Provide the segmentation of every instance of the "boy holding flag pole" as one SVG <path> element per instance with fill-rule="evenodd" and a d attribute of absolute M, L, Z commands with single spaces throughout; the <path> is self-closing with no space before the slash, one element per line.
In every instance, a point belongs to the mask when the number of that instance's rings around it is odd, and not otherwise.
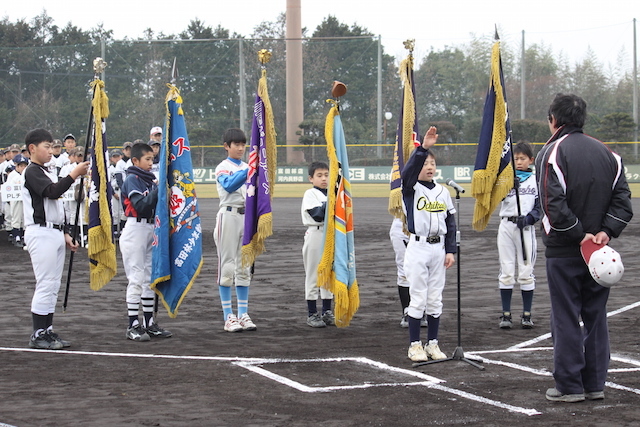
<path fill-rule="evenodd" d="M 175 84 L 177 77 L 176 63 L 174 59 L 171 83 L 166 98 L 166 107 L 167 113 L 160 151 L 158 189 L 158 194 L 154 218 L 151 275 L 150 288 L 156 292 L 156 306 L 153 311 L 157 313 L 157 301 L 161 300 L 170 317 L 176 317 L 178 309 L 200 272 L 203 262 L 201 221 L 193 176 L 193 170 L 190 147 L 182 105 L 183 101 Z"/>
<path fill-rule="evenodd" d="M 327 143 L 327 152 L 329 160 L 329 180 L 325 218 L 325 232 L 324 249 L 318 269 L 318 285 L 332 292 L 334 296 L 334 313 L 336 327 L 347 327 L 359 307 L 359 291 L 356 276 L 353 230 L 353 211 L 348 158 L 346 148 L 346 142 L 340 116 L 338 98 L 346 94 L 347 87 L 342 83 L 335 80 L 332 91 L 335 100 L 328 100 L 333 106 L 327 116 L 325 127 L 325 136 Z"/>

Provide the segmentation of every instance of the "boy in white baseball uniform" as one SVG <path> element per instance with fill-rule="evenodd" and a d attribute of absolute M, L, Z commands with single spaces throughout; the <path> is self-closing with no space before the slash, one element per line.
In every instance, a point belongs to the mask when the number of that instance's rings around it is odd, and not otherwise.
<path fill-rule="evenodd" d="M 257 329 L 248 314 L 248 302 L 251 273 L 251 266 L 246 267 L 242 265 L 242 241 L 244 230 L 244 218 L 248 164 L 242 160 L 245 151 L 246 137 L 241 129 L 232 128 L 225 131 L 223 138 L 224 147 L 228 154 L 227 158 L 218 165 L 215 170 L 219 200 L 219 209 L 216 219 L 216 225 L 214 231 L 214 240 L 216 245 L 218 258 L 218 279 L 219 291 L 225 324 L 224 330 L 230 332 L 253 331 Z M 233 313 L 231 287 L 235 284 L 237 303 L 237 316 Z"/>
<path fill-rule="evenodd" d="M 327 164 L 322 162 L 314 162 L 308 167 L 309 179 L 314 186 L 304 192 L 301 208 L 302 224 L 308 227 L 305 233 L 302 251 L 305 271 L 305 296 L 307 303 L 308 313 L 307 324 L 312 327 L 324 327 L 328 325 L 335 325 L 335 318 L 331 309 L 332 305 L 333 295 L 330 291 L 318 287 L 317 280 L 318 266 L 321 260 L 324 246 L 324 222 L 327 199 L 327 188 L 329 180 L 329 168 Z M 322 316 L 317 309 L 317 300 L 319 296 L 322 300 Z"/>
<path fill-rule="evenodd" d="M 167 338 L 172 336 L 171 332 L 160 327 L 153 317 L 155 293 L 150 287 L 152 263 L 152 253 L 155 209 L 158 197 L 157 183 L 151 170 L 153 163 L 153 150 L 146 144 L 137 144 L 132 147 L 132 159 L 133 165 L 127 171 L 127 177 L 124 182 L 121 191 L 121 198 L 127 219 L 119 241 L 125 272 L 128 280 L 126 299 L 129 322 L 125 338 L 137 341 L 149 341 L 151 337 Z M 144 326 L 139 323 L 139 313 L 140 305 L 142 305 Z"/>
<path fill-rule="evenodd" d="M 11 234 L 14 246 L 22 248 L 24 245 L 24 223 L 23 204 L 22 200 L 13 200 L 10 202 L 11 216 Z M 21 154 L 20 154 L 12 158 L 16 168 L 7 176 L 7 185 L 16 186 L 24 186 L 24 179 L 23 172 L 29 163 L 29 160 Z"/>
<path fill-rule="evenodd" d="M 390 227 L 389 236 L 394 250 L 397 274 L 397 283 L 402 312 L 400 325 L 403 329 L 408 327 L 408 310 L 410 302 L 409 282 L 404 271 L 404 260 L 407 246 L 410 238 L 404 233 L 402 220 L 398 218 L 394 218 Z M 426 313 L 421 320 L 421 327 L 427 327 Z"/>
<path fill-rule="evenodd" d="M 403 207 L 407 220 L 407 227 L 410 234 L 405 256 L 404 270 L 410 285 L 410 301 L 408 315 L 410 345 L 407 356 L 414 362 L 445 359 L 446 355 L 438 347 L 438 335 L 440 316 L 442 312 L 442 294 L 445 283 L 445 271 L 454 264 L 456 249 L 455 237 L 456 231 L 455 210 L 448 190 L 433 181 L 436 171 L 436 162 L 433 153 L 428 149 L 437 142 L 436 128 L 431 126 L 425 135 L 422 145 L 416 148 L 407 162 L 402 172 Z M 427 315 L 427 342 L 423 348 L 420 338 L 420 322 L 425 311 Z"/>
<path fill-rule="evenodd" d="M 25 227 L 25 242 L 30 255 L 36 281 L 35 289 L 31 305 L 33 330 L 29 343 L 30 348 L 49 349 L 55 350 L 70 346 L 70 343 L 60 338 L 53 330 L 53 318 L 65 260 L 65 243 L 73 252 L 79 247 L 69 234 L 68 223 L 65 219 L 64 209 L 60 198 L 70 187 L 78 176 L 86 174 L 89 167 L 89 161 L 78 164 L 65 178 L 59 180 L 57 175 L 44 166 L 51 160 L 52 154 L 51 146 L 53 138 L 49 132 L 43 129 L 35 129 L 26 134 L 25 143 L 31 153 L 31 162 L 24 172 L 24 184 L 22 193 Z"/>
<path fill-rule="evenodd" d="M 531 319 L 531 313 L 535 281 L 533 270 L 536 258 L 537 244 L 533 225 L 540 219 L 541 215 L 536 179 L 530 166 L 534 161 L 532 146 L 526 142 L 520 142 L 513 149 L 516 172 L 515 184 L 518 188 L 521 215 L 518 217 L 518 211 L 515 188 L 510 191 L 501 204 L 500 211 L 501 218 L 497 238 L 497 243 L 500 263 L 499 284 L 503 313 L 500 319 L 499 327 L 503 329 L 510 329 L 512 325 L 511 302 L 514 285 L 518 283 L 521 291 L 523 304 L 523 313 L 521 317 L 521 326 L 525 329 L 531 329 L 534 325 Z M 524 245 L 527 256 L 527 262 L 523 258 L 523 247 L 521 235 L 524 239 Z"/>

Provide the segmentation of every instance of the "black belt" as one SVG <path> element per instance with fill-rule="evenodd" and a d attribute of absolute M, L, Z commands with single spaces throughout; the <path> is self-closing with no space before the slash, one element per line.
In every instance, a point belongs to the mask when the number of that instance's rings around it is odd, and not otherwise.
<path fill-rule="evenodd" d="M 505 219 L 515 224 L 517 224 L 518 217 L 516 216 L 512 216 L 508 217 L 503 217 L 503 219 Z"/>
<path fill-rule="evenodd" d="M 245 214 L 245 207 L 241 207 L 235 208 L 231 206 L 227 206 L 226 209 L 226 210 L 230 212 L 234 210 L 236 210 L 238 214 Z"/>
<path fill-rule="evenodd" d="M 56 229 L 60 231 L 64 231 L 64 225 L 59 224 L 47 223 L 37 223 L 40 227 L 51 228 L 52 228 Z"/>
<path fill-rule="evenodd" d="M 417 241 L 424 241 L 431 244 L 439 243 L 441 239 L 440 240 L 440 236 L 422 236 L 414 235 L 414 239 Z"/>
<path fill-rule="evenodd" d="M 142 218 L 136 217 L 136 222 L 141 223 L 141 222 L 145 222 L 149 224 L 153 224 L 154 220 L 153 218 Z"/>

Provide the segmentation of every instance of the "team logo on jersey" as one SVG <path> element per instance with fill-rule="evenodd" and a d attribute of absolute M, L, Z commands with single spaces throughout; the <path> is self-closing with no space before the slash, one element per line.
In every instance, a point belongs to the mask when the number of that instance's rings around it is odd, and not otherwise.
<path fill-rule="evenodd" d="M 445 212 L 447 208 L 446 203 L 439 201 L 430 201 L 425 197 L 421 197 L 417 200 L 416 209 L 426 211 L 432 213 L 438 213 Z"/>

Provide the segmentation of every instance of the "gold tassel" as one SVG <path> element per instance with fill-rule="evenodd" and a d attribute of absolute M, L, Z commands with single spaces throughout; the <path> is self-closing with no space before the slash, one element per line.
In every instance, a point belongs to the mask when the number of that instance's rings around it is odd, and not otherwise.
<path fill-rule="evenodd" d="M 107 284 L 116 273 L 117 269 L 115 246 L 112 241 L 112 220 L 109 208 L 109 201 L 106 197 L 107 179 L 106 161 L 102 137 L 102 120 L 109 116 L 108 98 L 104 90 L 104 82 L 96 78 L 91 84 L 94 89 L 94 97 L 92 101 L 95 143 L 94 149 L 96 160 L 96 165 L 101 193 L 98 198 L 100 226 L 89 229 L 89 237 L 88 255 L 90 260 L 95 261 L 90 263 L 90 288 L 97 291 Z"/>
<path fill-rule="evenodd" d="M 331 215 L 327 215 L 327 220 L 325 224 L 325 240 L 323 252 L 321 260 L 318 266 L 318 286 L 324 288 L 333 292 L 332 287 L 334 280 L 334 274 L 332 268 L 334 259 L 335 231 L 335 218 Z M 329 190 L 327 196 L 327 201 L 326 210 L 329 212 L 335 212 L 336 197 L 335 190 L 335 185 L 337 181 L 339 167 L 333 138 L 334 118 L 339 112 L 335 102 L 327 116 L 325 124 L 325 138 L 327 142 L 327 147 L 329 162 Z"/>

